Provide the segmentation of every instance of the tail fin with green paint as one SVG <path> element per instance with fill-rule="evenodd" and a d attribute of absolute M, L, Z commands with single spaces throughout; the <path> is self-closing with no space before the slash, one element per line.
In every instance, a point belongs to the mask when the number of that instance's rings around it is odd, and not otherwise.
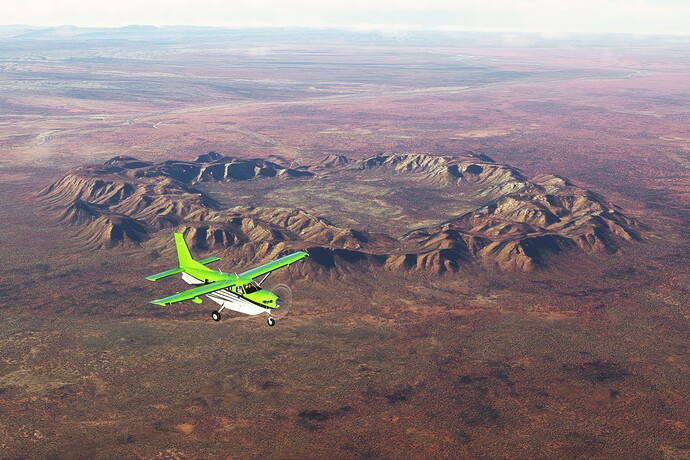
<path fill-rule="evenodd" d="M 179 263 L 179 267 L 147 277 L 147 280 L 154 281 L 183 272 L 188 269 L 210 270 L 204 266 L 211 263 L 222 259 L 215 257 L 211 257 L 198 261 L 193 259 L 182 234 L 178 233 L 174 234 Z"/>
<path fill-rule="evenodd" d="M 182 234 L 180 233 L 175 233 L 174 235 L 179 263 L 179 268 L 200 268 L 200 264 L 193 259 Z M 202 265 L 201 268 L 205 268 Z"/>

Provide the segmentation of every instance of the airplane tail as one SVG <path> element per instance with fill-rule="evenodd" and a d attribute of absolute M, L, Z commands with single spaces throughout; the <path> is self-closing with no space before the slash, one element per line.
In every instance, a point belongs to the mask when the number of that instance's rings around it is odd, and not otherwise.
<path fill-rule="evenodd" d="M 191 254 L 182 234 L 180 233 L 175 233 L 174 235 L 179 263 L 178 267 L 158 274 L 147 277 L 148 280 L 152 281 L 156 281 L 163 278 L 177 274 L 182 273 L 187 269 L 210 270 L 204 266 L 221 259 L 217 257 L 209 257 L 199 261 L 192 258 Z"/>
<path fill-rule="evenodd" d="M 185 241 L 181 233 L 175 233 L 174 236 L 176 244 L 176 248 L 179 262 L 179 267 L 183 269 L 186 268 L 198 268 L 198 263 L 193 259 Z"/>

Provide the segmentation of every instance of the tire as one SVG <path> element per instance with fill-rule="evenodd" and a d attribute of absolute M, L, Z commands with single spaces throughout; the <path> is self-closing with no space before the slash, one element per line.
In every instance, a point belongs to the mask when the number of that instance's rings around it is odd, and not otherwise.
<path fill-rule="evenodd" d="M 216 311 L 213 311 L 211 315 L 212 319 L 217 322 L 220 321 L 221 317 L 221 316 L 220 312 Z"/>
<path fill-rule="evenodd" d="M 274 318 L 270 317 L 267 320 L 268 325 L 272 327 L 273 326 L 277 323 L 276 322 Z"/>

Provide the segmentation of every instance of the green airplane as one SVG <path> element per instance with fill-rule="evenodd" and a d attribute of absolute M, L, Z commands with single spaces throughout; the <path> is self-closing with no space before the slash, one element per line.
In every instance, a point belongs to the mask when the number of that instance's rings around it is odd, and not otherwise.
<path fill-rule="evenodd" d="M 190 284 L 199 286 L 180 293 L 152 301 L 152 304 L 164 306 L 188 300 L 198 304 L 202 302 L 200 296 L 204 295 L 222 306 L 217 310 L 213 311 L 211 316 L 214 321 L 220 321 L 222 309 L 228 309 L 249 315 L 268 314 L 268 326 L 275 326 L 275 320 L 271 313 L 285 304 L 283 300 L 273 293 L 260 287 L 272 272 L 280 268 L 288 266 L 308 256 L 307 252 L 299 251 L 239 274 L 229 274 L 207 268 L 206 265 L 221 260 L 217 257 L 209 257 L 199 261 L 193 259 L 181 233 L 174 234 L 179 262 L 179 267 L 147 277 L 148 281 L 156 281 L 166 277 L 181 273 L 184 281 Z M 258 283 L 253 279 L 264 276 Z"/>

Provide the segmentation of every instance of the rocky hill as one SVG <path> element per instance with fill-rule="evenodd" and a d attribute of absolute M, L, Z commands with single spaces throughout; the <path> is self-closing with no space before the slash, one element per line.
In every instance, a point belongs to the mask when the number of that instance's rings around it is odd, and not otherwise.
<path fill-rule="evenodd" d="M 356 266 L 373 264 L 387 269 L 436 273 L 452 272 L 467 264 L 477 263 L 503 270 L 532 270 L 545 267 L 553 257 L 565 252 L 612 253 L 641 238 L 636 223 L 602 197 L 557 176 L 542 176 L 528 179 L 516 168 L 495 162 L 486 155 L 467 154 L 456 158 L 417 154 L 379 155 L 359 160 L 338 156 L 329 156 L 314 164 L 291 168 L 274 161 L 236 159 L 210 153 L 199 157 L 193 162 L 171 161 L 155 164 L 128 157 L 116 157 L 103 164 L 76 168 L 38 194 L 39 199 L 67 225 L 74 226 L 85 247 L 100 249 L 126 244 L 164 250 L 168 246 L 171 229 L 182 231 L 193 248 L 229 253 L 233 261 L 251 263 L 267 260 L 291 249 L 309 249 L 317 269 L 346 271 Z M 451 215 L 439 224 L 417 229 L 398 238 L 335 225 L 307 210 L 287 207 L 248 206 L 225 207 L 195 187 L 206 182 L 269 181 L 279 191 L 283 180 L 318 181 L 339 181 L 343 176 L 368 178 L 372 173 L 379 182 L 392 178 L 430 184 L 439 189 L 449 190 L 465 200 L 468 194 L 482 204 L 460 215 Z"/>
<path fill-rule="evenodd" d="M 443 270 L 454 270 L 464 261 L 476 259 L 504 270 L 532 270 L 544 265 L 546 257 L 569 250 L 578 250 L 588 253 L 614 253 L 626 244 L 640 239 L 637 225 L 599 195 L 575 186 L 565 179 L 555 176 L 542 176 L 535 179 L 516 192 L 505 195 L 488 205 L 438 226 L 412 232 L 403 238 L 411 252 L 403 256 L 392 259 L 391 263 L 426 268 L 431 264 Z"/>

